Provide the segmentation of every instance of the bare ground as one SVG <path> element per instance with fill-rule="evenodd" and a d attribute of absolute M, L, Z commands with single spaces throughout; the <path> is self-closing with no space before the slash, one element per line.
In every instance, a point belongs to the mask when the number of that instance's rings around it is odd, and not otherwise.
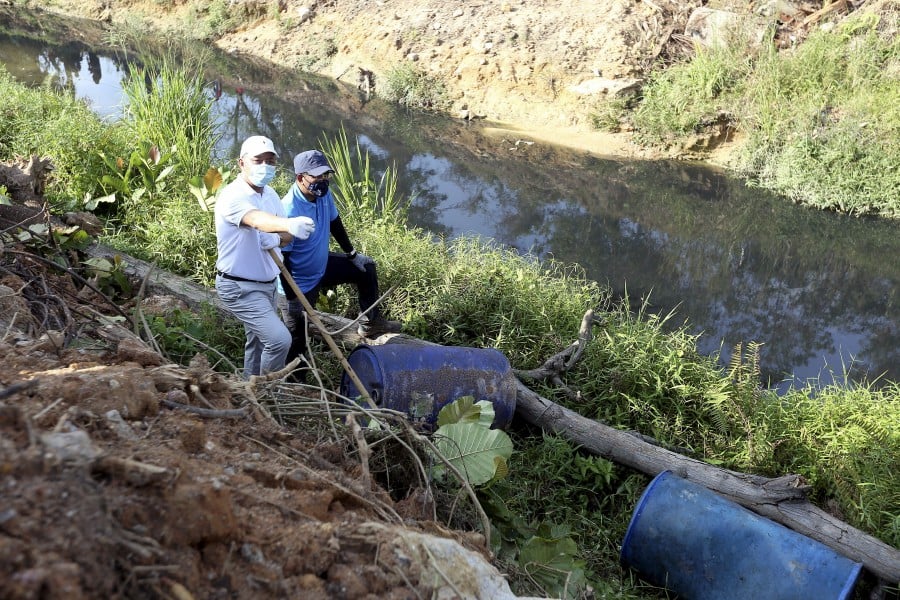
<path fill-rule="evenodd" d="M 601 7 L 592 0 L 534 2 L 495 0 L 473 4 L 454 4 L 437 1 L 396 0 L 372 2 L 365 0 L 281 1 L 277 12 L 271 3 L 254 0 L 230 2 L 229 15 L 240 15 L 241 26 L 214 41 L 222 50 L 250 55 L 285 67 L 316 71 L 320 74 L 354 84 L 368 77 L 374 94 L 390 69 L 404 61 L 444 82 L 451 100 L 450 115 L 483 123 L 485 135 L 525 137 L 603 155 L 651 158 L 679 154 L 679 150 L 646 149 L 632 142 L 630 132 L 609 133 L 597 131 L 591 123 L 591 113 L 606 98 L 643 77 L 653 61 L 684 50 L 684 44 L 671 36 L 682 31 L 690 12 L 702 2 L 612 0 Z M 197 9 L 198 2 L 148 2 L 144 0 L 111 3 L 100 0 L 58 0 L 40 5 L 45 9 L 101 20 L 114 25 L 141 23 L 145 28 L 182 36 L 185 30 L 196 31 L 211 12 Z"/>
<path fill-rule="evenodd" d="M 323 411 L 282 426 L 267 414 L 276 395 L 304 398 L 300 390 L 279 380 L 251 385 L 214 372 L 200 356 L 187 369 L 170 363 L 118 322 L 133 308 L 126 300 L 119 308 L 71 275 L 78 267 L 52 268 L 25 247 L 5 245 L 0 259 L 0 351 L 4 355 L 0 386 L 0 598 L 456 598 L 512 598 L 509 587 L 490 562 L 483 535 L 471 530 L 452 530 L 440 523 L 431 490 L 386 443 L 362 462 L 357 439 L 339 422 L 330 423 Z M 141 312 L 149 317 L 179 305 L 167 297 L 151 297 L 143 301 Z M 316 393 L 306 398 L 315 406 Z"/>

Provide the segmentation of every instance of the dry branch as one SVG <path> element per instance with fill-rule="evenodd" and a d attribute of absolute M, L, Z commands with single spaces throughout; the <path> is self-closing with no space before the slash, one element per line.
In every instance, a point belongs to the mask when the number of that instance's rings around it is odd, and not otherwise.
<path fill-rule="evenodd" d="M 207 409 L 184 404 L 171 400 L 167 398 L 163 398 L 160 402 L 164 405 L 171 408 L 183 410 L 196 414 L 204 418 L 243 418 L 248 416 L 249 412 L 248 408 L 232 409 Z"/>
<path fill-rule="evenodd" d="M 170 469 L 119 457 L 104 455 L 93 461 L 92 470 L 97 473 L 102 473 L 123 480 L 130 484 L 138 487 L 172 480 L 174 473 Z"/>
<path fill-rule="evenodd" d="M 820 542 L 852 560 L 859 562 L 876 575 L 891 582 L 900 582 L 900 551 L 836 518 L 809 502 L 806 496 L 807 487 L 798 475 L 786 475 L 775 479 L 723 469 L 651 444 L 628 432 L 615 429 L 581 415 L 544 398 L 518 382 L 516 414 L 527 422 L 564 437 L 590 452 L 652 476 L 668 470 L 683 478 L 699 484 L 755 512 Z"/>

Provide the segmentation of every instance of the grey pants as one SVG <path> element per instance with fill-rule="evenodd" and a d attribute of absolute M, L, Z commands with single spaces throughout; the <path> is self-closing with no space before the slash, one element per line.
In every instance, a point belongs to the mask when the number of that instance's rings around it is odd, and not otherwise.
<path fill-rule="evenodd" d="M 283 369 L 291 345 L 292 337 L 277 311 L 277 294 L 275 281 L 270 284 L 229 280 L 217 275 L 215 286 L 218 296 L 227 310 L 243 323 L 246 337 L 243 376 L 245 380 L 254 375 L 259 375 Z"/>

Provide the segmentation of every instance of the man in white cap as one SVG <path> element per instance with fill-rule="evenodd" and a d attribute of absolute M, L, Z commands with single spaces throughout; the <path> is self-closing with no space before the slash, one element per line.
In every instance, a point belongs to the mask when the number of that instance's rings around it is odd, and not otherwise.
<path fill-rule="evenodd" d="M 400 322 L 384 320 L 378 306 L 373 306 L 380 295 L 375 262 L 355 249 L 344 227 L 329 186 L 333 170 L 323 153 L 317 150 L 308 150 L 297 155 L 294 159 L 295 182 L 281 201 L 286 215 L 295 218 L 309 218 L 315 225 L 312 234 L 305 240 L 295 240 L 283 248 L 285 266 L 311 306 L 315 306 L 320 290 L 342 284 L 354 284 L 357 288 L 361 313 L 372 308 L 361 320 L 358 330 L 360 336 L 374 338 L 381 334 L 400 331 Z M 288 308 L 285 320 L 293 338 L 287 360 L 290 361 L 306 351 L 306 330 L 302 303 L 283 282 L 283 287 L 288 300 Z M 343 253 L 329 252 L 329 243 L 332 235 Z M 305 374 L 301 370 L 299 380 Z"/>
<path fill-rule="evenodd" d="M 223 305 L 243 323 L 246 336 L 243 378 L 275 371 L 284 367 L 292 336 L 277 312 L 277 281 L 279 269 L 268 252 L 297 240 L 307 240 L 316 228 L 314 222 L 306 217 L 286 218 L 278 194 L 268 185 L 274 176 L 278 155 L 271 140 L 263 136 L 251 136 L 242 143 L 238 163 L 240 172 L 237 178 L 223 189 L 215 204 L 215 221 L 218 256 L 216 264 L 216 291 Z"/>

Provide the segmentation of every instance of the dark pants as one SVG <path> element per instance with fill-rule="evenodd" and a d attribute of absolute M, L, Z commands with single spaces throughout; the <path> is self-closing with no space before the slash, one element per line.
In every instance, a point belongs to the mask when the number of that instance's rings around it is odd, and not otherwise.
<path fill-rule="evenodd" d="M 378 283 L 375 264 L 367 264 L 365 273 L 361 271 L 342 253 L 330 253 L 324 275 L 316 286 L 304 294 L 310 305 L 315 307 L 320 291 L 343 284 L 354 284 L 357 288 L 361 313 L 373 305 L 379 296 Z M 307 340 L 303 307 L 281 274 L 283 288 L 288 300 L 288 310 L 285 317 L 285 322 L 292 336 L 292 342 L 285 362 L 290 362 L 295 358 L 306 352 Z M 381 317 L 377 306 L 367 315 L 370 321 Z M 300 380 L 306 375 L 303 371 Z"/>

